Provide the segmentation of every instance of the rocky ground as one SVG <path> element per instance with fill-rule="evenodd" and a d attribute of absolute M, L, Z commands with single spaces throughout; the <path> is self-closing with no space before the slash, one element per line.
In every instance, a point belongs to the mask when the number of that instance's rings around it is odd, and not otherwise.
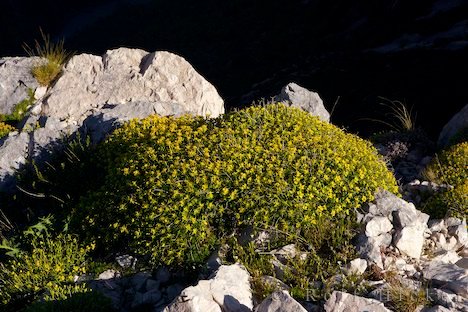
<path fill-rule="evenodd" d="M 333 291 L 324 302 L 308 301 L 298 302 L 289 295 L 287 286 L 276 277 L 264 276 L 279 288 L 261 302 L 254 301 L 249 272 L 240 264 L 230 264 L 221 256 L 214 255 L 207 264 L 208 274 L 188 287 L 184 276 L 179 276 L 164 268 L 151 272 L 131 272 L 139 259 L 126 254 L 115 258 L 116 269 L 102 271 L 96 280 L 86 276 L 76 276 L 76 282 L 84 282 L 108 296 L 119 311 L 132 311 L 144 306 L 156 311 L 388 311 L 395 298 L 395 285 L 399 285 L 400 292 L 423 293 L 433 307 L 424 307 L 423 311 L 468 311 L 468 237 L 466 220 L 453 218 L 435 219 L 417 209 L 425 195 L 450 187 L 423 180 L 422 170 L 429 162 L 437 145 L 444 146 L 451 135 L 467 125 L 466 106 L 458 115 L 454 116 L 444 129 L 437 144 L 424 139 L 388 137 L 375 144 L 393 167 L 396 176 L 400 182 L 403 198 L 384 192 L 378 193 L 375 200 L 362 207 L 354 216 L 360 222 L 362 230 L 355 244 L 360 256 L 342 268 L 342 274 L 335 276 L 338 281 L 350 276 L 366 274 L 369 278 L 362 281 L 370 290 L 358 295 L 350 292 Z M 7 114 L 33 89 L 35 100 L 17 129 L 0 141 L 0 188 L 5 192 L 15 187 L 15 171 L 33 160 L 39 164 L 47 160 L 51 152 L 60 147 L 63 136 L 80 134 L 89 136 L 94 143 L 101 141 L 110 131 L 130 118 L 140 118 L 156 113 L 162 115 L 178 115 L 186 113 L 215 117 L 224 113 L 223 101 L 214 87 L 195 71 L 189 63 L 179 56 L 166 52 L 149 53 L 142 50 L 122 48 L 106 52 L 103 56 L 85 54 L 74 56 L 66 65 L 60 78 L 49 88 L 39 86 L 30 73 L 30 65 L 41 60 L 30 58 L 0 58 L 0 113 Z M 285 86 L 276 99 L 318 115 L 323 121 L 329 121 L 330 116 L 318 95 L 292 83 Z M 278 272 L 284 271 L 285 259 L 292 258 L 299 252 L 293 244 L 269 251 L 274 257 Z"/>

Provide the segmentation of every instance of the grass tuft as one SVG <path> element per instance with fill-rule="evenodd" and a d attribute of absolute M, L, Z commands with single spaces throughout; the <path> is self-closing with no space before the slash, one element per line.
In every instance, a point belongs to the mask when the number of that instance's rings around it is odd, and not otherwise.
<path fill-rule="evenodd" d="M 41 28 L 40 32 L 42 39 L 42 43 L 35 39 L 35 45 L 31 48 L 28 44 L 24 44 L 23 48 L 29 56 L 37 56 L 45 59 L 45 62 L 35 66 L 31 69 L 32 74 L 42 86 L 50 86 L 55 80 L 61 72 L 63 65 L 67 61 L 71 54 L 64 49 L 64 42 L 62 39 L 56 43 L 52 42 L 49 35 L 45 35 Z"/>

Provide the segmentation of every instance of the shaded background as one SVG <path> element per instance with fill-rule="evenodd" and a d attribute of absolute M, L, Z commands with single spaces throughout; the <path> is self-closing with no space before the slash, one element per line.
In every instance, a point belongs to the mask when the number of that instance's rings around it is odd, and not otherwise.
<path fill-rule="evenodd" d="M 366 119 L 373 118 L 388 120 L 388 109 L 379 104 L 379 96 L 404 102 L 417 114 L 416 123 L 435 138 L 443 125 L 468 102 L 468 0 L 416 0 L 410 1 L 388 0 L 375 1 L 315 0 L 165 0 L 102 0 L 56 1 L 2 0 L 0 12 L 0 56 L 24 55 L 23 42 L 31 44 L 40 37 L 39 26 L 54 39 L 64 38 L 66 48 L 75 52 L 101 54 L 109 49 L 123 46 L 141 48 L 148 51 L 167 50 L 183 56 L 208 80 L 214 85 L 225 100 L 227 109 L 245 106 L 262 97 L 268 98 L 278 93 L 287 82 L 294 82 L 320 93 L 329 112 L 338 98 L 331 122 L 365 136 L 386 127 Z"/>

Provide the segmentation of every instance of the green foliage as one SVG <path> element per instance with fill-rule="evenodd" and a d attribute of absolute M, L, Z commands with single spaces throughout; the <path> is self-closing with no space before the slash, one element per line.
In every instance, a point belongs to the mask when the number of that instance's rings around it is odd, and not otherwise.
<path fill-rule="evenodd" d="M 14 122 L 16 123 L 22 120 L 27 111 L 27 110 L 30 106 L 34 104 L 35 100 L 34 94 L 34 90 L 30 88 L 28 90 L 28 98 L 27 98 L 15 105 L 13 109 L 12 113 L 11 113 L 7 115 L 0 115 L 0 120 L 3 121 L 10 122 Z"/>
<path fill-rule="evenodd" d="M 434 217 L 455 216 L 463 218 L 468 214 L 468 200 L 467 196 L 468 192 L 468 142 L 461 142 L 446 149 L 437 154 L 425 170 L 424 174 L 427 179 L 439 183 L 447 183 L 455 187 L 454 188 L 434 195 L 425 203 L 423 209 Z"/>
<path fill-rule="evenodd" d="M 15 224 L 30 224 L 49 214 L 54 216 L 54 227 L 60 230 L 67 227 L 67 223 L 70 216 L 70 211 L 69 207 L 75 204 L 79 197 L 95 186 L 100 184 L 99 173 L 96 169 L 96 164 L 93 160 L 94 149 L 89 140 L 78 138 L 65 138 L 62 142 L 64 148 L 55 152 L 47 163 L 38 166 L 34 163 L 30 163 L 19 172 L 17 177 L 19 190 L 14 197 L 8 196 L 0 202 L 5 213 Z"/>
<path fill-rule="evenodd" d="M 0 138 L 1 138 L 8 135 L 11 132 L 15 130 L 15 128 L 8 124 L 4 123 L 5 122 L 0 121 Z"/>
<path fill-rule="evenodd" d="M 275 276 L 280 279 L 291 288 L 289 293 L 298 300 L 305 300 L 312 299 L 316 301 L 323 299 L 334 290 L 352 289 L 354 291 L 363 289 L 363 277 L 357 276 L 344 277 L 341 281 L 336 280 L 335 276 L 341 273 L 341 266 L 358 256 L 351 242 L 357 231 L 358 225 L 348 216 L 342 214 L 334 217 L 321 217 L 319 221 L 303 230 L 303 237 L 292 233 L 278 232 L 275 228 L 270 231 L 268 246 L 258 247 L 252 242 L 246 245 L 241 245 L 234 241 L 230 241 L 231 250 L 226 260 L 237 261 L 243 264 L 252 276 L 254 295 L 258 298 L 264 298 L 273 290 L 272 285 L 265 285 L 260 278 L 265 275 Z M 277 276 L 272 261 L 274 257 L 270 252 L 272 250 L 290 243 L 294 243 L 298 251 L 297 256 L 286 261 L 284 269 L 284 276 Z M 301 256 L 302 252 L 306 257 Z"/>
<path fill-rule="evenodd" d="M 86 257 L 92 246 L 83 247 L 78 243 L 77 239 L 69 235 L 61 234 L 54 239 L 45 234 L 42 238 L 34 235 L 31 241 L 31 252 L 19 253 L 18 257 L 9 261 L 4 264 L 0 264 L 1 268 L 0 275 L 0 301 L 7 309 L 12 306 L 24 304 L 41 299 L 49 301 L 69 298 L 72 294 L 89 291 L 84 284 L 74 284 L 74 275 L 80 275 L 86 272 Z"/>
<path fill-rule="evenodd" d="M 33 75 L 39 83 L 44 86 L 50 86 L 61 72 L 63 65 L 70 56 L 70 53 L 64 49 L 64 41 L 62 40 L 56 43 L 52 42 L 49 35 L 45 35 L 43 31 L 40 30 L 43 43 L 36 40 L 34 47 L 31 47 L 26 44 L 24 46 L 25 51 L 31 56 L 37 56 L 43 58 L 45 62 L 42 62 L 38 65 L 33 67 L 31 71 Z"/>
<path fill-rule="evenodd" d="M 25 312 L 88 312 L 92 311 L 109 312 L 115 311 L 112 306 L 111 300 L 98 292 L 90 291 L 92 292 L 77 293 L 73 293 L 69 298 L 55 301 L 42 301 L 34 303 L 23 311 Z"/>
<path fill-rule="evenodd" d="M 468 181 L 465 181 L 465 183 L 458 185 L 451 189 L 438 193 L 434 195 L 423 205 L 422 210 L 428 213 L 431 217 L 436 218 L 455 217 L 463 219 L 468 215 Z"/>
<path fill-rule="evenodd" d="M 428 166 L 425 171 L 426 176 L 435 182 L 442 183 L 447 183 L 454 186 L 464 183 L 468 178 L 468 142 L 462 142 L 447 149 L 437 154 Z"/>
<path fill-rule="evenodd" d="M 346 214 L 363 203 L 372 200 L 376 190 L 382 188 L 397 192 L 395 179 L 370 143 L 343 131 L 303 111 L 279 104 L 263 107 L 252 107 L 212 120 L 187 116 L 179 118 L 152 116 L 142 120 L 133 120 L 114 132 L 98 150 L 98 162 L 102 165 L 105 182 L 101 187 L 85 196 L 73 213 L 72 222 L 92 239 L 112 247 L 127 246 L 137 253 L 151 254 L 154 261 L 166 264 L 194 264 L 202 262 L 220 238 L 239 227 L 252 225 L 261 228 L 273 228 L 290 233 L 300 233 L 323 216 L 332 217 L 342 213 Z"/>

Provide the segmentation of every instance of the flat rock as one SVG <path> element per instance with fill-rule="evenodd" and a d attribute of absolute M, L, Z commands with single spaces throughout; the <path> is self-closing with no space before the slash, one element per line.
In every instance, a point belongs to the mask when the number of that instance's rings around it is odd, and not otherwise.
<path fill-rule="evenodd" d="M 300 304 L 290 296 L 288 292 L 283 290 L 284 291 L 278 291 L 274 292 L 263 301 L 260 304 L 256 309 L 256 312 L 278 312 L 282 311 L 293 312 L 307 312 L 307 310 Z"/>
<path fill-rule="evenodd" d="M 423 275 L 425 279 L 429 280 L 436 286 L 438 285 L 444 288 L 448 289 L 452 291 L 456 294 L 466 298 L 468 297 L 468 270 L 460 267 L 454 264 L 431 263 L 428 267 L 423 270 Z"/>
<path fill-rule="evenodd" d="M 374 299 L 369 299 L 361 297 L 338 291 L 334 291 L 326 302 L 324 308 L 326 312 L 359 312 L 363 311 L 384 312 L 391 312 L 391 310 L 385 308 L 384 304 Z"/>
<path fill-rule="evenodd" d="M 300 86 L 295 83 L 290 83 L 282 89 L 280 94 L 275 97 L 276 102 L 282 102 L 289 105 L 289 106 L 299 108 L 310 113 L 311 114 L 318 117 L 324 121 L 329 122 L 330 118 L 330 115 L 324 106 L 323 102 L 318 93 L 308 90 Z"/>

